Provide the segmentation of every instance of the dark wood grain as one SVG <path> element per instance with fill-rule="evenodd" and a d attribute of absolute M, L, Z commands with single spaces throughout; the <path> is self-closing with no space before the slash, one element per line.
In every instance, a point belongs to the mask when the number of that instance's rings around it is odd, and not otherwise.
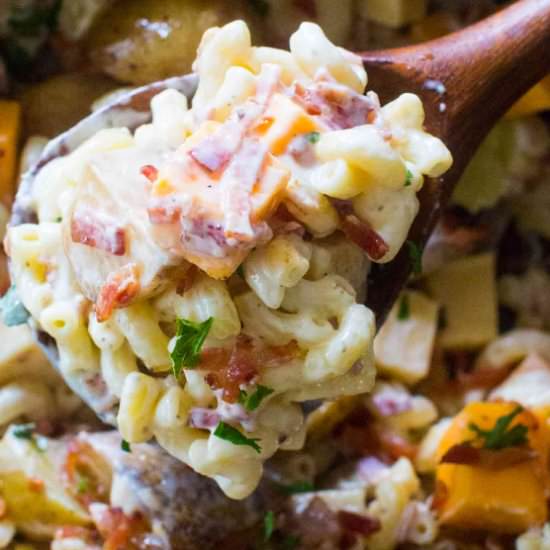
<path fill-rule="evenodd" d="M 550 71 L 550 0 L 521 0 L 492 16 L 459 32 L 420 45 L 390 50 L 361 53 L 369 78 L 369 87 L 377 92 L 385 103 L 405 91 L 417 93 L 423 100 L 426 112 L 426 129 L 442 139 L 453 153 L 454 161 L 452 169 L 440 179 L 427 181 L 420 194 L 421 208 L 409 235 L 410 240 L 423 245 L 433 229 L 459 178 L 481 142 L 498 119 L 527 91 Z M 411 267 L 407 251 L 403 249 L 392 263 L 375 267 L 369 279 L 367 304 L 375 311 L 380 324 L 409 276 Z"/>

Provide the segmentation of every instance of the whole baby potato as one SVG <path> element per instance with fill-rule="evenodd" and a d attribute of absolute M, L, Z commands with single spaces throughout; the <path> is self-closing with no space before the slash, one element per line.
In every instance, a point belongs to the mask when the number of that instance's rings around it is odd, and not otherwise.
<path fill-rule="evenodd" d="M 210 27 L 220 25 L 237 18 L 246 18 L 250 21 L 248 6 L 249 2 L 242 0 L 231 1 L 221 0 L 121 0 L 112 5 L 98 20 L 88 34 L 87 51 L 93 63 L 98 69 L 120 81 L 135 84 L 142 84 L 172 76 L 189 72 L 199 43 L 204 31 Z"/>
<path fill-rule="evenodd" d="M 21 96 L 25 136 L 39 135 L 51 138 L 71 127 L 91 112 L 91 106 L 94 101 L 117 86 L 116 82 L 100 74 L 76 73 L 69 73 L 53 77 L 29 88 Z"/>

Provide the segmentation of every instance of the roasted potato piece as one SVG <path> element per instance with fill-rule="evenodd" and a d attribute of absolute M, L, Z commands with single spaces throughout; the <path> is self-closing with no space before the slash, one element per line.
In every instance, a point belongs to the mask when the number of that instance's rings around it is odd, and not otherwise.
<path fill-rule="evenodd" d="M 121 81 L 137 84 L 146 83 L 172 76 L 189 72 L 203 32 L 210 27 L 221 25 L 233 19 L 246 16 L 245 2 L 238 0 L 234 2 L 194 0 L 121 0 L 108 9 L 89 32 L 90 39 L 86 48 L 96 68 Z"/>
<path fill-rule="evenodd" d="M 115 83 L 104 76 L 90 74 L 75 73 L 56 76 L 28 89 L 22 96 L 22 109 L 24 117 L 24 129 L 27 136 L 38 135 L 53 137 L 72 126 L 89 114 L 94 100 L 116 87 Z"/>

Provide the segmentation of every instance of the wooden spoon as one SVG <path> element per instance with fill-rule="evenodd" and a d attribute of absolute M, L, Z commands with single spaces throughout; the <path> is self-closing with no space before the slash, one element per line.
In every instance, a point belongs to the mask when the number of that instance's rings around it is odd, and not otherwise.
<path fill-rule="evenodd" d="M 426 129 L 443 140 L 452 153 L 454 160 L 452 169 L 440 178 L 428 180 L 419 195 L 421 208 L 409 234 L 409 240 L 421 249 L 432 231 L 458 180 L 478 147 L 493 126 L 521 96 L 550 71 L 550 0 L 520 0 L 485 20 L 442 38 L 418 45 L 395 49 L 361 53 L 369 78 L 369 87 L 378 93 L 383 103 L 391 100 L 404 91 L 416 93 L 422 98 L 426 112 Z M 384 265 L 376 264 L 371 273 L 368 284 L 367 304 L 376 313 L 378 322 L 382 321 L 409 277 L 412 264 L 409 249 L 406 245 L 392 262 Z"/>
<path fill-rule="evenodd" d="M 441 39 L 410 47 L 361 53 L 369 78 L 369 86 L 386 102 L 407 91 L 418 94 L 423 100 L 426 112 L 426 129 L 444 141 L 453 154 L 454 164 L 451 170 L 441 178 L 428 180 L 420 193 L 420 211 L 409 234 L 410 242 L 421 248 L 435 225 L 455 185 L 478 146 L 496 121 L 533 85 L 550 71 L 550 0 L 521 0 L 485 20 Z M 189 75 L 155 83 L 133 91 L 93 114 L 71 129 L 50 142 L 37 164 L 23 177 L 14 207 L 11 223 L 15 225 L 36 219 L 28 200 L 36 172 L 53 158 L 68 153 L 102 127 L 124 125 L 132 129 L 150 119 L 149 100 L 165 87 L 175 87 L 191 99 L 195 89 L 196 77 Z M 405 246 L 393 262 L 374 266 L 368 281 L 367 304 L 375 313 L 380 325 L 411 273 L 409 248 Z"/>

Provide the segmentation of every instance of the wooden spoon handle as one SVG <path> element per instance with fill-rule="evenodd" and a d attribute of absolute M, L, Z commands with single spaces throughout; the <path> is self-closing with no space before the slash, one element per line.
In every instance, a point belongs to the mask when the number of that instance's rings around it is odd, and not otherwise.
<path fill-rule="evenodd" d="M 426 242 L 465 167 L 488 132 L 501 116 L 533 85 L 550 71 L 550 0 L 521 0 L 490 17 L 470 27 L 442 38 L 419 45 L 390 50 L 361 53 L 369 76 L 369 87 L 378 92 L 383 102 L 394 99 L 400 93 L 408 91 L 418 94 L 422 98 L 426 112 L 426 128 L 445 142 L 453 154 L 454 166 L 442 177 L 436 180 L 428 179 L 420 193 L 420 210 L 409 234 L 409 240 L 421 246 Z M 411 262 L 405 247 L 391 263 L 374 266 L 369 278 L 367 303 L 376 313 L 380 324 L 410 274 Z"/>
<path fill-rule="evenodd" d="M 420 45 L 379 52 L 368 52 L 362 55 L 370 77 L 374 77 L 373 89 L 407 91 L 406 82 L 412 83 L 414 93 L 420 91 L 426 107 L 428 129 L 444 139 L 455 157 L 454 170 L 461 172 L 468 161 L 488 131 L 512 104 L 550 71 L 550 0 L 521 0 L 482 21 L 455 33 Z M 394 82 L 377 82 L 377 67 L 385 81 L 393 72 Z"/>

